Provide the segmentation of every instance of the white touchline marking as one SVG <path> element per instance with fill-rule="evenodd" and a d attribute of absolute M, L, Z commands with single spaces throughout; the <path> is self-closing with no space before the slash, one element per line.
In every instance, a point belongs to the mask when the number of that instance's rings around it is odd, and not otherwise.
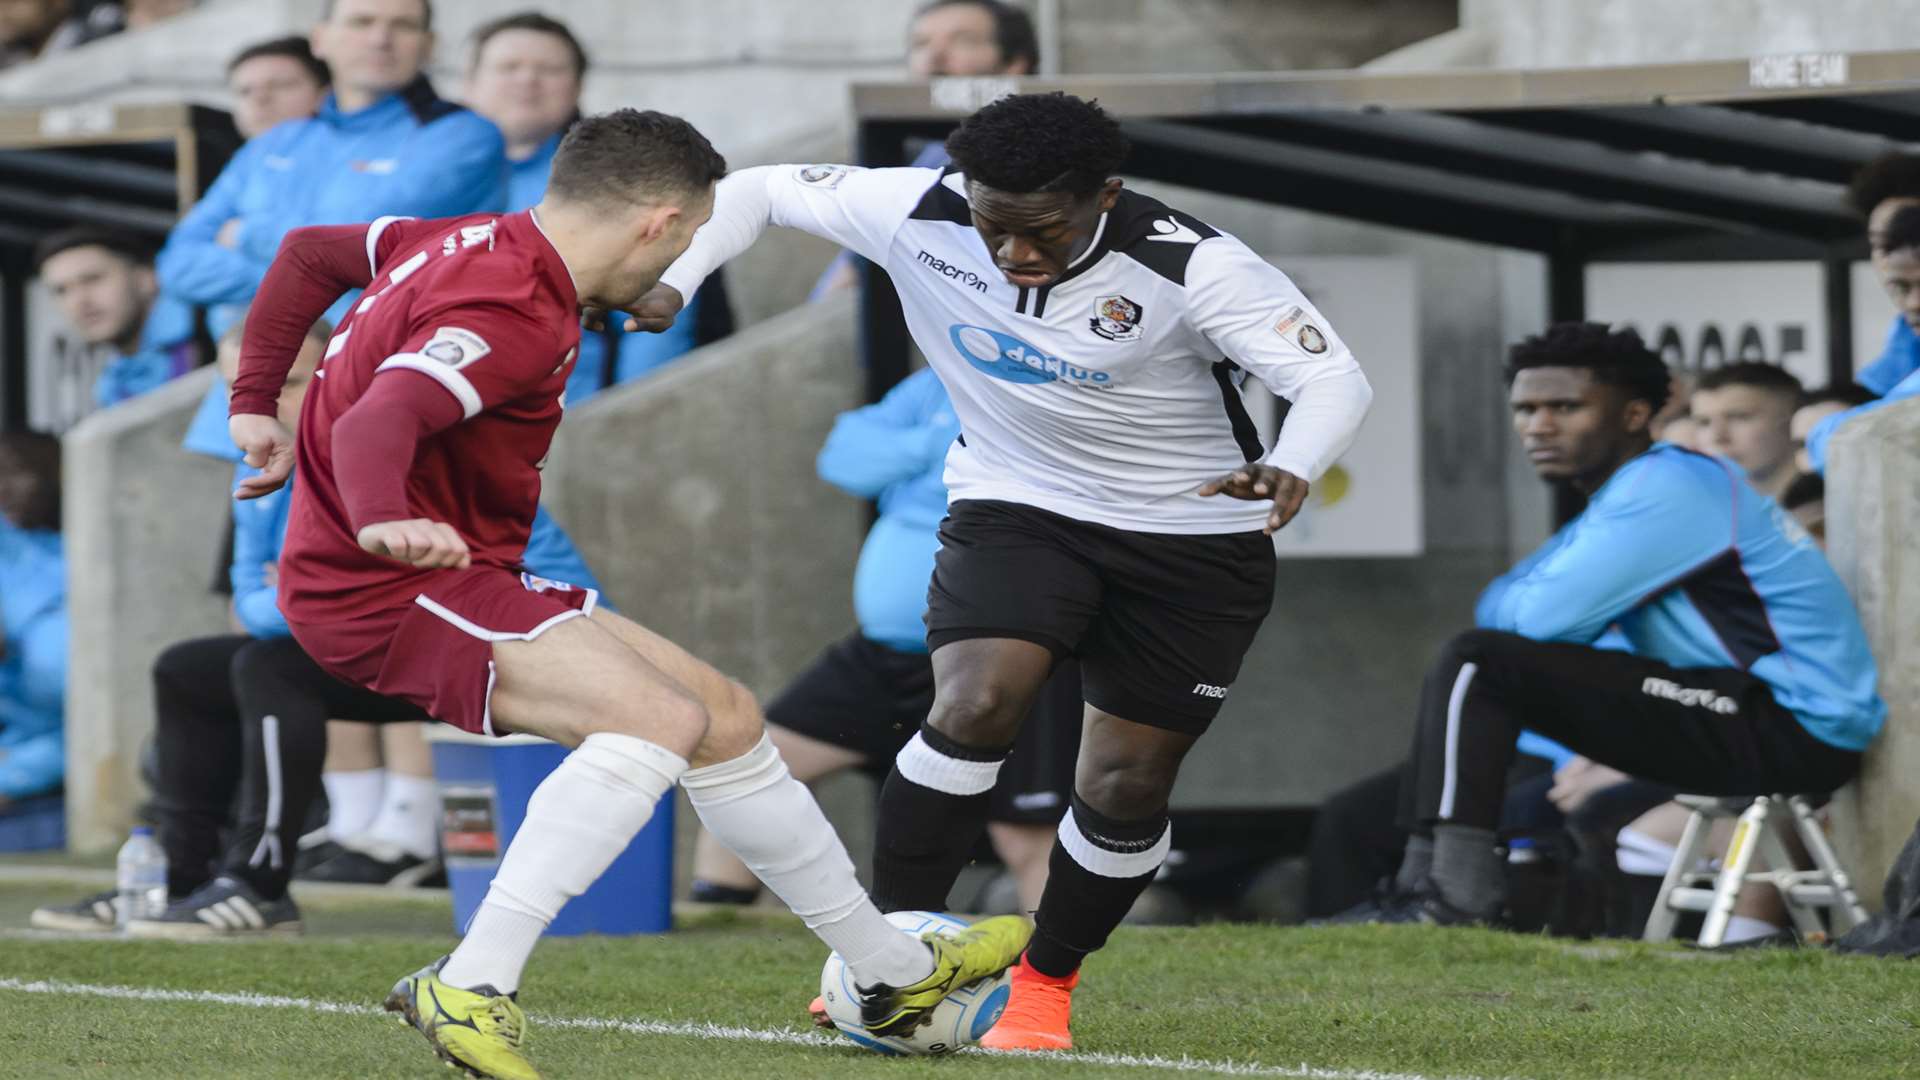
<path fill-rule="evenodd" d="M 92 997 L 150 1002 L 186 1002 L 256 1008 L 294 1008 L 323 1013 L 376 1017 L 391 1016 L 375 1006 L 264 994 L 89 984 L 50 980 L 28 980 L 0 977 L 0 991 Z M 1228 1062 L 1077 1051 L 990 1051 L 975 1047 L 961 1052 L 971 1054 L 1043 1059 L 1069 1063 L 1216 1075 L 1291 1078 L 1298 1080 L 1438 1080 L 1420 1074 Z M 760 1029 L 703 1022 L 669 1022 L 528 1014 L 538 1024 L 565 1029 L 617 1031 L 630 1034 L 815 1047 L 850 1046 L 835 1036 L 780 1029 Z"/>

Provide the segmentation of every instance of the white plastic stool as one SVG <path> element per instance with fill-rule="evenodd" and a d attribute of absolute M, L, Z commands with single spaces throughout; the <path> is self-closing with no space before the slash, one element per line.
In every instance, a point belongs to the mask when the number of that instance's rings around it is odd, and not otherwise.
<path fill-rule="evenodd" d="M 1746 882 L 1762 882 L 1776 887 L 1803 940 L 1824 940 L 1830 929 L 1819 916 L 1823 908 L 1831 913 L 1833 934 L 1842 933 L 1869 918 L 1813 811 L 1807 795 L 1771 795 L 1748 800 L 1682 795 L 1675 800 L 1691 810 L 1674 858 L 1667 871 L 1643 937 L 1651 943 L 1669 940 L 1681 911 L 1704 912 L 1706 917 L 1697 942 L 1703 947 L 1721 946 L 1740 890 Z M 1718 871 L 1700 871 L 1714 820 L 1734 819 L 1738 821 Z M 1794 831 L 1812 860 L 1813 870 L 1797 871 L 1784 838 L 1786 828 Z M 1756 854 L 1764 857 L 1770 869 L 1752 870 Z"/>

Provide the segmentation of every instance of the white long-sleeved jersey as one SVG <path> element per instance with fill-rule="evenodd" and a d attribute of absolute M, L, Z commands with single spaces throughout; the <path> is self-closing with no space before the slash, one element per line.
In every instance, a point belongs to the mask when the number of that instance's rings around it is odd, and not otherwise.
<path fill-rule="evenodd" d="M 1350 351 L 1292 282 L 1235 238 L 1146 196 L 1126 191 L 1101 219 L 1092 246 L 1053 284 L 1035 290 L 1008 284 L 972 223 L 962 174 L 920 168 L 864 169 L 835 165 L 780 165 L 741 170 L 717 184 L 715 215 L 662 280 L 688 296 L 715 267 L 749 247 L 769 223 L 798 228 L 851 249 L 887 270 L 900 297 L 911 334 L 949 391 L 963 431 L 946 459 L 950 500 L 991 499 L 1031 505 L 1070 517 L 1133 531 L 1180 534 L 1220 534 L 1261 529 L 1272 504 L 1196 494 L 1201 485 L 1256 459 L 1313 481 L 1350 445 L 1367 411 L 1372 392 Z M 1241 404 L 1237 383 L 1248 371 L 1293 403 L 1274 448 L 1267 450 Z"/>

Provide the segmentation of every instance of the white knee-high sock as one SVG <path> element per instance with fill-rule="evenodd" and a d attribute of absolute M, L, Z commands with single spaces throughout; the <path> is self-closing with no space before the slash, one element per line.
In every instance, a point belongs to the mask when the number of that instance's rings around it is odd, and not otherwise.
<path fill-rule="evenodd" d="M 932 972 L 931 954 L 920 941 L 891 926 L 858 883 L 850 857 L 808 790 L 791 776 L 771 741 L 764 737 L 752 750 L 736 759 L 684 773 L 681 783 L 703 824 L 853 969 L 859 984 L 910 985 Z"/>
<path fill-rule="evenodd" d="M 526 814 L 477 913 L 440 975 L 448 983 L 465 989 L 487 984 L 502 994 L 516 991 L 527 958 L 542 932 L 569 899 L 586 889 L 628 845 L 651 817 L 656 804 L 689 766 L 675 753 L 638 737 L 603 732 L 590 735 L 538 786 L 529 801 Z"/>

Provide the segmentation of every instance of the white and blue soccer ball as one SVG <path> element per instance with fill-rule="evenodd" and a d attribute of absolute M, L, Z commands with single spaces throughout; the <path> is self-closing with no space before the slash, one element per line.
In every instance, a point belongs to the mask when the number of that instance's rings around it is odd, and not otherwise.
<path fill-rule="evenodd" d="M 872 1035 L 864 1028 L 853 974 L 837 953 L 830 954 L 822 971 L 820 991 L 827 1013 L 840 1033 L 861 1046 L 888 1055 L 937 1055 L 950 1053 L 978 1042 L 1002 1016 L 1010 994 L 1010 975 L 1006 973 L 976 981 L 952 993 L 933 1010 L 929 1021 L 904 1035 L 883 1037 Z M 967 928 L 968 923 L 948 915 L 924 911 L 900 911 L 886 915 L 892 924 L 916 937 L 931 929 L 948 938 Z"/>

